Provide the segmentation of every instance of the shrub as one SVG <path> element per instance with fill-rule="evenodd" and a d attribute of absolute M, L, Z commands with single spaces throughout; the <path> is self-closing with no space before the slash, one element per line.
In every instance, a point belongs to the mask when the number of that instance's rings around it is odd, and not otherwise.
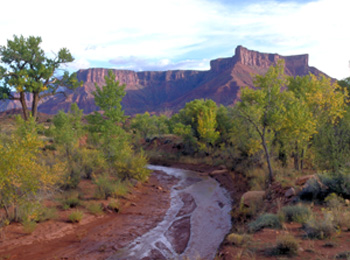
<path fill-rule="evenodd" d="M 350 259 L 350 251 L 347 251 L 339 253 L 335 256 L 335 259 Z"/>
<path fill-rule="evenodd" d="M 295 237 L 289 234 L 285 235 L 284 235 L 277 237 L 276 246 L 274 252 L 275 250 L 275 254 L 280 255 L 287 255 L 292 256 L 290 255 L 295 255 L 298 253 L 299 243 Z"/>
<path fill-rule="evenodd" d="M 36 219 L 35 218 L 36 222 L 43 222 L 52 219 L 56 219 L 57 217 L 57 210 L 54 208 L 48 208 L 43 206 L 40 210 L 38 215 Z"/>
<path fill-rule="evenodd" d="M 270 228 L 279 229 L 282 227 L 281 222 L 278 216 L 274 214 L 266 213 L 259 217 L 253 222 L 252 222 L 248 225 L 250 233 L 251 232 L 256 232 L 264 228 Z"/>
<path fill-rule="evenodd" d="M 83 212 L 82 212 L 78 210 L 74 211 L 68 216 L 68 218 L 71 223 L 78 223 L 82 220 L 83 216 Z"/>
<path fill-rule="evenodd" d="M 109 207 L 107 208 L 116 212 L 120 212 L 120 205 L 119 201 L 115 200 L 111 200 L 113 201 L 110 201 L 107 207 Z"/>
<path fill-rule="evenodd" d="M 74 208 L 81 205 L 81 202 L 79 198 L 77 197 L 67 197 L 62 200 L 62 206 L 64 210 L 65 208 L 65 210 L 70 208 Z"/>
<path fill-rule="evenodd" d="M 334 209 L 339 208 L 344 205 L 344 200 L 341 196 L 340 198 L 336 193 L 331 193 L 326 197 L 324 201 L 329 208 Z"/>
<path fill-rule="evenodd" d="M 311 216 L 309 220 L 303 225 L 303 228 L 305 232 L 307 237 L 313 239 L 324 239 L 328 238 L 335 232 L 335 228 L 333 223 L 333 219 L 331 215 L 332 214 L 325 213 L 323 218 L 316 218 L 315 216 Z"/>
<path fill-rule="evenodd" d="M 29 234 L 33 233 L 37 226 L 37 223 L 34 221 L 27 220 L 22 222 L 23 227 L 23 231 L 27 234 Z"/>
<path fill-rule="evenodd" d="M 311 179 L 307 181 L 307 185 L 299 194 L 300 199 L 305 200 L 312 201 L 316 200 L 323 201 L 325 197 L 329 194 L 329 189 L 323 183 L 321 176 L 320 175 L 320 179 L 316 178 L 311 178 Z"/>
<path fill-rule="evenodd" d="M 230 233 L 226 238 L 229 243 L 233 245 L 240 246 L 244 245 L 245 244 L 251 240 L 251 237 L 249 235 L 245 234 L 241 235 L 242 234 Z"/>
<path fill-rule="evenodd" d="M 291 206 L 286 206 L 281 209 L 283 215 L 286 221 L 293 221 L 299 223 L 305 223 L 305 222 L 311 214 L 311 210 L 307 207 L 303 205 L 293 205 Z"/>
<path fill-rule="evenodd" d="M 337 209 L 332 209 L 330 213 L 328 213 L 332 215 L 333 221 L 334 226 L 340 229 L 346 229 L 348 232 L 350 229 L 350 212 L 348 209 L 342 208 L 335 208 Z"/>
<path fill-rule="evenodd" d="M 97 189 L 95 193 L 95 197 L 99 199 L 106 199 L 109 197 L 114 197 L 125 196 L 128 192 L 128 186 L 126 182 L 116 181 L 112 179 L 107 175 L 101 175 L 103 176 L 98 176 L 95 180 L 96 186 L 97 184 Z"/>
<path fill-rule="evenodd" d="M 93 203 L 88 205 L 86 206 L 88 207 L 86 207 L 89 212 L 94 215 L 102 215 L 103 213 L 103 208 L 101 204 Z"/>
<path fill-rule="evenodd" d="M 322 183 L 328 187 L 329 193 L 336 193 L 336 194 L 346 198 L 350 198 L 350 169 L 346 168 L 348 169 L 343 169 L 338 171 L 338 172 L 333 173 L 331 172 L 320 175 L 320 180 L 321 178 Z"/>

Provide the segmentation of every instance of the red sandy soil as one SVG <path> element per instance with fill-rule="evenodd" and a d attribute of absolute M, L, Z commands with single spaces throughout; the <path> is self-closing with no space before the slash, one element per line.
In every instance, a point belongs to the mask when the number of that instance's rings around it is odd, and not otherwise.
<path fill-rule="evenodd" d="M 45 222 L 39 224 L 33 233 L 29 234 L 25 233 L 21 224 L 12 224 L 4 228 L 1 234 L 0 243 L 0 259 L 20 260 L 71 259 L 89 259 L 94 260 L 107 258 L 139 236 L 154 228 L 163 218 L 169 206 L 170 199 L 169 190 L 176 180 L 161 173 L 156 173 L 160 176 L 159 181 L 153 173 L 147 183 L 136 185 L 132 193 L 125 199 L 121 201 L 122 205 L 122 209 L 120 213 L 106 213 L 101 216 L 94 216 L 86 212 L 82 221 L 78 224 L 73 224 L 69 223 L 67 218 L 69 211 L 60 212 L 58 219 Z"/>
<path fill-rule="evenodd" d="M 244 246 L 223 245 L 221 248 L 220 254 L 223 260 L 233 260 L 240 259 L 244 260 L 259 259 L 265 260 L 270 259 L 291 259 L 295 260 L 316 259 L 322 260 L 325 259 L 335 259 L 336 254 L 343 252 L 350 251 L 350 232 L 343 231 L 333 235 L 331 238 L 323 240 L 317 240 L 305 239 L 303 230 L 301 229 L 301 225 L 296 223 L 287 223 L 283 230 L 264 229 L 252 235 L 251 241 Z M 276 244 L 276 238 L 284 234 L 288 234 L 288 233 L 293 235 L 299 243 L 298 255 L 288 257 L 281 255 L 275 256 L 267 254 Z"/>

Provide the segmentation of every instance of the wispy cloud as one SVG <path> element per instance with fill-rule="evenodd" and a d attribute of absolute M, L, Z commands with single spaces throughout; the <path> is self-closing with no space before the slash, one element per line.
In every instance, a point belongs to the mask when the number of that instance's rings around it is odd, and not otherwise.
<path fill-rule="evenodd" d="M 125 1 L 103 0 L 98 1 L 62 0 L 53 4 L 43 0 L 20 1 L 6 1 L 2 6 L 3 13 L 0 17 L 0 45 L 6 44 L 6 40 L 17 34 L 42 36 L 44 49 L 48 52 L 55 51 L 62 47 L 70 49 L 77 61 L 69 67 L 75 69 L 93 67 L 102 63 L 109 67 L 139 70 L 192 69 L 202 69 L 209 68 L 209 60 L 214 58 L 232 56 L 237 45 L 242 45 L 258 51 L 278 53 L 285 55 L 310 53 L 310 64 L 317 67 L 333 77 L 342 78 L 350 74 L 348 63 L 350 59 L 350 38 L 347 33 L 348 15 L 350 8 L 350 0 L 325 0 L 311 1 L 293 0 L 249 1 L 207 0 L 131 0 Z M 10 10 L 16 10 L 15 14 Z"/>
<path fill-rule="evenodd" d="M 173 62 L 168 59 L 158 60 L 153 61 L 136 57 L 130 56 L 132 57 L 119 57 L 108 61 L 116 67 L 116 68 L 133 70 L 138 71 L 151 71 L 174 70 L 178 70 L 178 69 L 182 70 L 191 69 L 196 68 L 194 69 L 204 70 L 208 69 L 209 60 L 185 60 L 177 62 Z"/>

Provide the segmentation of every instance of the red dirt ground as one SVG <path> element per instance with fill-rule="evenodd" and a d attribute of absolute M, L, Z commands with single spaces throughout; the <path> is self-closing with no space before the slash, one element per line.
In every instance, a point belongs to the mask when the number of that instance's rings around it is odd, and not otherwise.
<path fill-rule="evenodd" d="M 105 259 L 132 241 L 137 237 L 150 230 L 158 224 L 163 218 L 169 206 L 170 199 L 169 192 L 169 188 L 176 183 L 176 179 L 167 177 L 159 173 L 161 176 L 159 181 L 153 174 L 147 183 L 136 186 L 132 194 L 126 199 L 121 202 L 123 206 L 120 213 L 109 213 L 98 217 L 86 213 L 81 223 L 77 224 L 68 223 L 67 218 L 69 211 L 61 212 L 58 219 L 49 221 L 39 224 L 32 234 L 26 234 L 21 224 L 12 224 L 4 229 L 1 234 L 0 243 L 0 259 L 18 260 L 73 259 Z"/>

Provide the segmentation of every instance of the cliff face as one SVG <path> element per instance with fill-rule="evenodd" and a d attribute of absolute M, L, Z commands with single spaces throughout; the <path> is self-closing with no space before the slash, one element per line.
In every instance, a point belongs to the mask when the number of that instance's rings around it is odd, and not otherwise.
<path fill-rule="evenodd" d="M 185 103 L 197 98 L 201 98 L 212 99 L 219 104 L 230 105 L 238 100 L 240 93 L 240 88 L 246 86 L 252 87 L 253 85 L 251 74 L 264 74 L 272 64 L 274 66 L 279 59 L 284 59 L 286 64 L 285 69 L 286 73 L 291 76 L 301 75 L 302 76 L 306 75 L 310 72 L 317 75 L 323 73 L 316 69 L 308 66 L 308 55 L 284 56 L 276 54 L 261 53 L 256 51 L 251 51 L 241 46 L 237 46 L 234 57 L 217 59 L 210 62 L 210 70 L 206 71 L 183 70 L 165 71 L 154 71 L 136 72 L 128 70 L 113 70 L 116 79 L 122 84 L 126 84 L 126 94 L 122 103 L 125 110 L 126 114 L 142 113 L 146 111 L 159 113 L 164 112 L 170 113 L 181 109 Z M 68 93 L 68 97 L 58 96 L 52 98 L 42 103 L 39 107 L 40 112 L 55 114 L 60 109 L 68 110 L 72 102 L 76 102 L 80 108 L 84 110 L 84 113 L 89 113 L 96 110 L 92 93 L 95 89 L 95 83 L 101 87 L 104 83 L 104 78 L 108 73 L 108 69 L 98 68 L 92 68 L 92 69 L 80 70 L 77 73 L 78 80 L 82 80 L 85 84 L 73 93 Z M 0 102 L 0 111 L 4 110 Z"/>

